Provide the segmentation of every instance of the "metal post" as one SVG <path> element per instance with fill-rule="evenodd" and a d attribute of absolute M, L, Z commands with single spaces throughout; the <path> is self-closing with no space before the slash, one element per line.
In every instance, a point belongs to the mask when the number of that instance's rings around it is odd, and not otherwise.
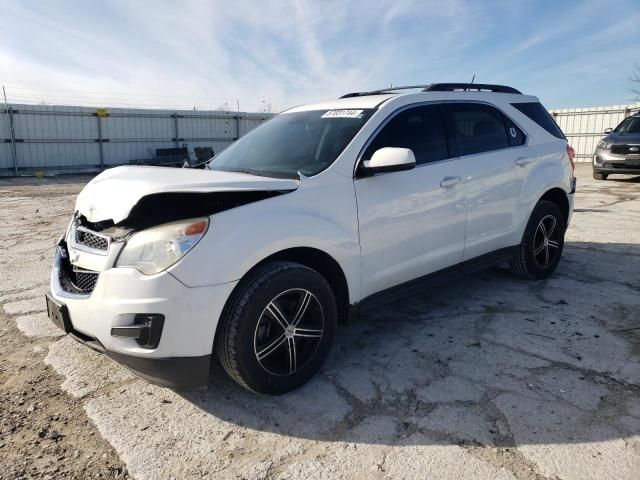
<path fill-rule="evenodd" d="M 237 141 L 240 137 L 240 108 L 239 99 L 236 99 L 237 107 L 236 126 L 236 130 L 237 136 L 236 134 L 236 139 Z"/>
<path fill-rule="evenodd" d="M 179 142 L 179 131 L 178 120 L 178 116 L 177 112 L 172 115 L 174 119 L 174 124 L 175 144 L 176 148 L 180 147 Z"/>
<path fill-rule="evenodd" d="M 15 142 L 15 129 L 14 124 L 13 113 L 12 108 L 8 106 L 6 91 L 4 85 L 2 86 L 5 105 L 7 112 L 9 120 L 10 132 L 10 137 L 12 148 L 13 165 L 14 169 L 14 175 L 18 176 L 17 154 Z"/>
<path fill-rule="evenodd" d="M 97 120 L 98 134 L 99 151 L 100 163 L 100 170 L 103 171 L 104 169 L 104 155 L 103 148 L 102 125 L 101 116 L 102 115 L 98 114 L 96 116 Z"/>

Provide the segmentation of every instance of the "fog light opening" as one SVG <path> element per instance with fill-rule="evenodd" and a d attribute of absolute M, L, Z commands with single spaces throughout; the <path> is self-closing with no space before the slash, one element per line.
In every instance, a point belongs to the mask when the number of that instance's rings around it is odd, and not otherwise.
<path fill-rule="evenodd" d="M 164 315 L 160 314 L 136 314 L 134 318 L 134 323 L 131 325 L 116 327 L 112 327 L 111 332 L 111 336 L 130 338 L 134 339 L 142 348 L 153 349 L 158 347 L 162 333 L 164 322 Z"/>

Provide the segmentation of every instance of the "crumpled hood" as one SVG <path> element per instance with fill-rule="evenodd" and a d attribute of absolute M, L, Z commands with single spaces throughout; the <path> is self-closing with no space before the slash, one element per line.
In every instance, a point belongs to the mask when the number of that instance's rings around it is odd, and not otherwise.
<path fill-rule="evenodd" d="M 194 169 L 179 169 L 163 167 L 133 166 L 121 166 L 104 171 L 87 184 L 78 196 L 76 202 L 76 211 L 85 216 L 89 222 L 98 222 L 108 220 L 118 223 L 126 218 L 133 207 L 144 197 L 151 194 L 164 193 L 199 193 L 251 191 L 288 191 L 296 189 L 299 184 L 299 180 L 263 177 L 242 173 Z"/>

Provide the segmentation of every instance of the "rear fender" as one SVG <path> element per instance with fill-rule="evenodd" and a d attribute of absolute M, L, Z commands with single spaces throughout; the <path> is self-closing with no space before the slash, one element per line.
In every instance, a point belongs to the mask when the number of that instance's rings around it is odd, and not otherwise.
<path fill-rule="evenodd" d="M 524 182 L 519 201 L 518 209 L 517 242 L 521 239 L 531 214 L 536 205 L 545 194 L 552 189 L 557 188 L 563 191 L 567 194 L 571 193 L 573 173 L 565 152 L 564 151 L 541 155 L 533 162 Z"/>

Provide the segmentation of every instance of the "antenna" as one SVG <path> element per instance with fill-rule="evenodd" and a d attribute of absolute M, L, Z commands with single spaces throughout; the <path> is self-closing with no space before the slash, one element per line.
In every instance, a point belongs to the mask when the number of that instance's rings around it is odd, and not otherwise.
<path fill-rule="evenodd" d="M 471 80 L 470 85 L 474 83 L 475 78 L 476 74 L 474 73 Z"/>

